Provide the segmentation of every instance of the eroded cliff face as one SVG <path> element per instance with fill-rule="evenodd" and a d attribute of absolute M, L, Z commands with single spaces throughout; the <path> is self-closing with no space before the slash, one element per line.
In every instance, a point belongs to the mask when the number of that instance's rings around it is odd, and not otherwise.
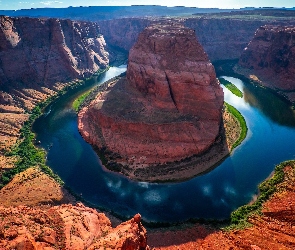
<path fill-rule="evenodd" d="M 0 121 L 0 150 L 15 143 L 19 130 L 23 123 L 29 116 L 23 112 L 31 109 L 39 102 L 55 94 L 60 89 L 73 80 L 89 76 L 98 70 L 107 66 L 109 61 L 108 54 L 105 49 L 105 42 L 97 24 L 88 22 L 79 22 L 67 20 L 51 19 L 23 18 L 13 18 L 0 16 Z"/>
<path fill-rule="evenodd" d="M 65 82 L 76 78 L 89 76 L 102 67 L 105 67 L 108 63 L 108 54 L 104 49 L 105 43 L 98 26 L 94 23 L 80 22 L 76 22 L 68 20 L 50 19 L 15 18 L 0 16 L 0 56 L 1 60 L 0 69 L 0 84 L 1 88 L 11 86 L 16 87 L 20 86 L 24 87 L 37 86 L 50 86 L 57 82 Z"/>
<path fill-rule="evenodd" d="M 0 237 L 0 248 L 5 249 L 33 250 L 42 249 L 89 249 L 87 250 L 102 249 L 143 250 L 148 249 L 147 244 L 146 231 L 141 222 L 141 217 L 138 213 L 132 219 L 121 224 L 113 229 L 110 221 L 103 213 L 99 213 L 94 209 L 86 207 L 80 203 L 76 205 L 64 205 L 52 207 L 34 208 L 23 206 L 5 208 L 0 206 L 0 215 L 2 219 L 0 223 L 0 228 L 1 232 Z"/>
<path fill-rule="evenodd" d="M 223 101 L 223 92 L 216 77 L 213 67 L 203 49 L 196 39 L 194 31 L 179 25 L 156 25 L 147 28 L 140 34 L 137 42 L 130 51 L 127 77 L 109 84 L 103 92 L 99 93 L 89 106 L 81 110 L 79 114 L 79 129 L 86 141 L 111 154 L 110 158 L 134 171 L 146 167 L 169 162 L 179 161 L 185 158 L 205 152 L 215 141 L 219 135 Z M 128 173 L 131 178 L 136 178 L 136 173 L 132 171 Z"/>
<path fill-rule="evenodd" d="M 253 37 L 255 32 L 259 27 L 268 23 L 288 23 L 285 21 L 267 20 L 259 20 L 227 18 L 195 17 L 196 18 L 174 19 L 174 21 L 194 30 L 195 30 L 197 39 L 203 47 L 208 56 L 211 61 L 233 59 L 238 59 L 249 42 Z M 140 32 L 145 28 L 150 25 L 162 22 L 163 20 L 156 18 L 123 18 L 121 19 L 117 19 L 101 21 L 98 22 L 101 28 L 101 31 L 105 38 L 108 45 L 112 47 L 109 51 L 111 52 L 113 48 L 118 48 L 128 52 L 136 41 Z"/>
<path fill-rule="evenodd" d="M 271 26 L 267 25 L 261 27 L 255 32 L 255 36 L 244 50 L 239 61 L 239 65 L 238 72 L 242 73 L 248 77 L 259 82 L 263 85 L 279 91 L 295 91 L 295 36 L 295 26 Z M 295 101 L 295 95 L 291 93 L 285 93 L 286 96 L 290 96 L 290 100 Z"/>
<path fill-rule="evenodd" d="M 147 26 L 151 25 L 154 21 L 150 19 L 142 18 L 123 18 L 119 19 L 114 19 L 110 20 L 98 21 L 100 28 L 102 34 L 107 42 L 107 44 L 124 50 L 128 52 L 137 40 L 139 33 L 143 31 Z"/>
<path fill-rule="evenodd" d="M 234 59 L 238 59 L 243 51 L 243 50 L 248 43 L 253 37 L 253 35 L 256 29 L 265 23 L 265 21 L 253 20 L 243 20 L 228 18 L 189 18 L 184 21 L 185 26 L 195 30 L 198 39 L 204 48 L 209 57 L 211 61 L 222 60 Z"/>

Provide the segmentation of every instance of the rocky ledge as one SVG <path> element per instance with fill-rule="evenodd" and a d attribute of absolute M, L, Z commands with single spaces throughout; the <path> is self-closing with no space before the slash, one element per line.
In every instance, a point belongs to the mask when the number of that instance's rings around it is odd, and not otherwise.
<path fill-rule="evenodd" d="M 294 34 L 295 36 L 295 26 L 278 26 L 266 25 L 261 27 L 256 31 L 255 35 L 243 52 L 239 61 L 239 64 L 236 70 L 240 73 L 257 82 L 265 86 L 280 92 L 291 101 L 295 102 L 295 45 Z"/>
<path fill-rule="evenodd" d="M 131 219 L 113 228 L 110 221 L 103 213 L 99 213 L 94 209 L 86 207 L 80 202 L 76 205 L 65 205 L 43 208 L 32 208 L 25 206 L 12 207 L 6 208 L 0 206 L 0 215 L 2 219 L 0 223 L 0 249 L 24 249 L 28 250 L 47 249 L 87 249 L 91 250 L 98 249 L 127 249 L 142 250 L 149 249 L 147 245 L 146 231 L 140 222 L 142 217 L 138 214 Z"/>
<path fill-rule="evenodd" d="M 194 31 L 179 25 L 168 24 L 148 27 L 140 34 L 137 42 L 130 51 L 128 68 L 126 77 L 109 84 L 104 91 L 99 93 L 89 106 L 82 109 L 79 114 L 79 129 L 85 140 L 95 146 L 108 157 L 110 167 L 115 164 L 118 171 L 126 170 L 131 178 L 136 178 L 136 172 L 151 167 L 183 160 L 194 155 L 200 155 L 207 151 L 216 141 L 219 137 L 222 118 L 223 92 L 216 77 L 214 69 L 202 47 L 196 39 Z"/>

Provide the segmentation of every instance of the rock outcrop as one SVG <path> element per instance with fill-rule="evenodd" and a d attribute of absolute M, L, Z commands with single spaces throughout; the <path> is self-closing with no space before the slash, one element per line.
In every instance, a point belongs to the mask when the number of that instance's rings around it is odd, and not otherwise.
<path fill-rule="evenodd" d="M 260 27 L 256 32 L 255 35 L 243 52 L 239 61 L 239 67 L 237 71 L 258 82 L 263 85 L 279 91 L 285 91 L 290 93 L 285 93 L 286 96 L 290 96 L 291 100 L 295 101 L 295 95 L 289 92 L 291 91 L 295 91 L 295 38 L 294 40 L 295 32 L 295 26 L 272 26 L 269 25 Z"/>
<path fill-rule="evenodd" d="M 214 69 L 203 49 L 196 39 L 194 31 L 183 26 L 171 25 L 157 25 L 146 28 L 139 36 L 138 41 L 130 51 L 127 77 L 109 84 L 104 91 L 98 94 L 88 107 L 83 108 L 79 114 L 79 130 L 85 139 L 102 150 L 112 159 L 126 167 L 133 170 L 138 168 L 179 161 L 191 156 L 202 154 L 212 146 L 219 135 L 220 129 L 223 101 L 223 92 L 216 77 Z"/>
<path fill-rule="evenodd" d="M 143 250 L 148 249 L 147 244 L 146 231 L 141 222 L 141 217 L 138 213 L 132 219 L 121 224 L 113 229 L 110 221 L 103 213 L 99 213 L 94 209 L 89 208 L 80 203 L 76 205 L 64 205 L 52 207 L 36 208 L 31 208 L 26 206 L 10 207 L 8 208 L 0 207 L 0 215 L 2 219 L 0 222 L 0 248 L 3 249 L 35 250 L 40 249 L 86 249 L 92 250 L 97 249 L 106 249 Z"/>

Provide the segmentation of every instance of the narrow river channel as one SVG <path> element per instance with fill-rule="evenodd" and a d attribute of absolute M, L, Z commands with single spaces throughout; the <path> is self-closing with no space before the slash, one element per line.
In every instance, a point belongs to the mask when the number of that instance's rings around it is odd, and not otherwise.
<path fill-rule="evenodd" d="M 271 92 L 254 86 L 232 77 L 223 77 L 236 85 L 244 94 L 243 98 L 237 97 L 224 88 L 225 101 L 236 107 L 245 118 L 248 126 L 248 135 L 244 142 L 228 157 L 217 167 L 208 173 L 184 182 L 160 184 L 133 181 L 119 174 L 108 171 L 103 168 L 98 157 L 90 145 L 85 142 L 80 135 L 77 128 L 77 115 L 71 106 L 75 98 L 92 87 L 105 81 L 125 71 L 127 67 L 111 67 L 109 71 L 100 76 L 90 80 L 82 88 L 69 92 L 46 109 L 45 114 L 36 121 L 33 128 L 42 147 L 48 151 L 47 163 L 75 193 L 81 194 L 84 199 L 98 206 L 103 207 L 123 216 L 130 216 L 140 212 L 144 220 L 158 222 L 170 222 L 181 221 L 191 218 L 206 218 L 217 219 L 228 218 L 231 212 L 238 207 L 251 201 L 256 194 L 258 184 L 268 177 L 274 169 L 275 165 L 285 160 L 295 159 L 295 112 L 283 101 Z"/>

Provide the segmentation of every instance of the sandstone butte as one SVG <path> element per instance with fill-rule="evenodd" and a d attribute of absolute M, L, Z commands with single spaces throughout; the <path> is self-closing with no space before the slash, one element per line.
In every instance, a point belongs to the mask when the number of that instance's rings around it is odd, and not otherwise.
<path fill-rule="evenodd" d="M 140 34 L 136 43 L 130 51 L 127 73 L 126 77 L 109 84 L 105 91 L 99 93 L 91 103 L 80 111 L 78 120 L 80 132 L 86 141 L 102 150 L 111 162 L 115 161 L 123 168 L 137 171 L 145 168 L 183 160 L 194 155 L 200 155 L 207 151 L 219 138 L 222 119 L 223 91 L 216 77 L 214 69 L 202 47 L 196 39 L 194 31 L 176 24 L 163 24 L 148 27 Z M 136 174 L 130 172 L 128 176 L 136 178 Z"/>
<path fill-rule="evenodd" d="M 295 26 L 282 26 L 266 25 L 261 27 L 255 32 L 255 36 L 244 50 L 239 60 L 238 66 L 236 70 L 240 73 L 264 86 L 271 88 L 279 92 L 292 102 L 295 102 L 295 46 L 295 42 L 294 38 L 295 34 Z"/>

